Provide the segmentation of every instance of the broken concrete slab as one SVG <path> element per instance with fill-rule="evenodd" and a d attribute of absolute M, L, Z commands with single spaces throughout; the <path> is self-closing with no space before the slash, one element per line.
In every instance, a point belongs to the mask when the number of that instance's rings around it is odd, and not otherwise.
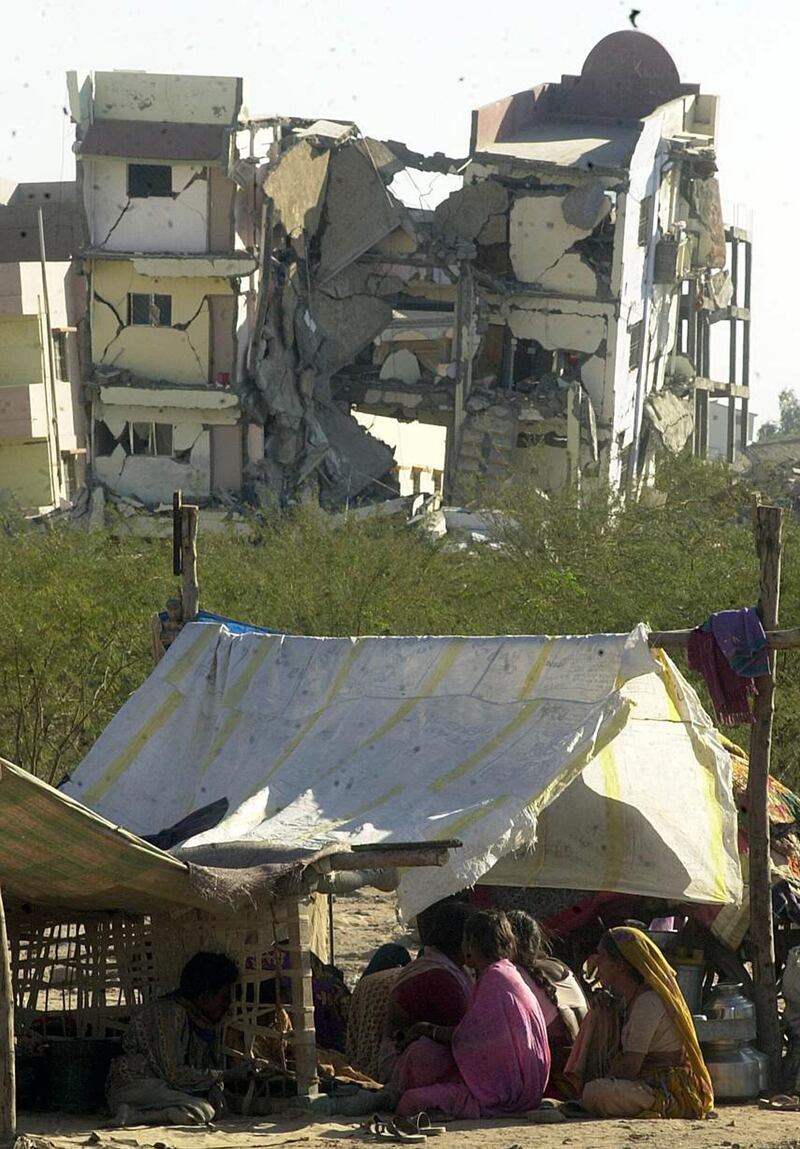
<path fill-rule="evenodd" d="M 680 454 L 694 431 L 694 404 L 691 398 L 681 399 L 671 391 L 666 390 L 656 393 L 651 393 L 645 400 L 644 413 L 662 446 L 672 454 Z"/>
<path fill-rule="evenodd" d="M 276 165 L 268 169 L 262 188 L 273 202 L 278 221 L 290 237 L 315 236 L 318 230 L 322 211 L 323 193 L 328 175 L 331 153 L 314 148 L 309 140 L 301 140 L 283 154 Z"/>
<path fill-rule="evenodd" d="M 582 229 L 593 230 L 611 211 L 611 202 L 605 192 L 603 184 L 598 180 L 592 180 L 576 185 L 563 199 L 561 206 L 564 219 L 569 225 Z"/>
<path fill-rule="evenodd" d="M 492 179 L 469 185 L 453 193 L 435 209 L 433 221 L 433 234 L 447 245 L 452 245 L 458 240 L 475 241 L 484 235 L 480 242 L 489 243 L 498 242 L 490 225 L 495 218 L 502 229 L 501 239 L 505 237 L 505 217 L 509 207 L 510 194 L 501 184 Z"/>
<path fill-rule="evenodd" d="M 377 480 L 384 481 L 394 464 L 394 453 L 392 449 L 370 434 L 350 415 L 332 403 L 318 406 L 317 411 L 320 426 L 331 448 L 322 461 L 320 471 L 323 482 L 321 497 L 322 505 L 338 505 L 358 495 Z"/>
<path fill-rule="evenodd" d="M 320 259 L 315 278 L 320 284 L 334 276 L 398 227 L 401 221 L 401 211 L 388 192 L 363 144 L 353 142 L 331 155 L 329 173 L 324 203 L 324 223 L 320 245 Z"/>

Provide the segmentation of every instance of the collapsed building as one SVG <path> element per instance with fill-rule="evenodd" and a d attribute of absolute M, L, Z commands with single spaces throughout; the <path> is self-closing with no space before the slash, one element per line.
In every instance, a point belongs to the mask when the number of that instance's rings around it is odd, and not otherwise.
<path fill-rule="evenodd" d="M 732 461 L 748 429 L 751 246 L 745 233 L 724 227 L 716 169 L 717 99 L 682 81 L 667 51 L 643 33 L 628 31 L 608 35 L 589 54 L 580 73 L 501 99 L 474 112 L 467 156 L 419 155 L 400 142 L 372 140 L 350 122 L 250 116 L 243 111 L 241 79 L 106 71 L 68 81 L 87 239 L 74 258 L 85 289 L 88 323 L 75 323 L 86 411 L 89 480 L 97 489 L 153 508 L 168 502 L 175 487 L 197 501 L 238 499 L 281 506 L 308 499 L 329 508 L 396 496 L 399 478 L 393 449 L 364 427 L 383 418 L 444 430 L 444 460 L 426 467 L 450 500 L 524 472 L 544 491 L 596 481 L 634 492 L 650 477 L 658 450 L 708 452 L 710 398 L 728 405 L 727 458 Z M 720 380 L 712 369 L 713 326 L 729 324 L 729 363 Z M 450 192 L 443 197 L 409 196 L 408 187 L 438 183 Z"/>
<path fill-rule="evenodd" d="M 747 381 L 713 382 L 710 369 L 711 323 L 745 323 L 749 349 L 749 309 L 738 306 L 727 265 L 727 242 L 747 244 L 742 270 L 749 308 L 749 241 L 742 233 L 725 233 L 715 159 L 718 100 L 681 81 L 672 59 L 657 42 L 639 32 L 609 35 L 590 52 L 581 73 L 498 101 L 474 112 L 469 158 L 421 157 L 399 144 L 364 138 L 352 123 L 261 121 L 256 127 L 273 134 L 258 180 L 264 197 L 261 249 L 265 254 L 247 405 L 266 430 L 262 480 L 287 498 L 314 482 L 324 502 L 356 495 L 383 472 L 388 459 L 347 418 L 352 409 L 447 427 L 446 488 L 451 495 L 469 489 L 470 478 L 502 480 L 524 465 L 546 492 L 583 478 L 636 487 L 649 476 L 657 449 L 706 451 L 708 397 L 717 394 L 745 407 L 738 424 L 746 426 Z M 409 207 L 392 192 L 397 175 L 408 169 L 462 176 L 463 184 L 432 211 Z"/>

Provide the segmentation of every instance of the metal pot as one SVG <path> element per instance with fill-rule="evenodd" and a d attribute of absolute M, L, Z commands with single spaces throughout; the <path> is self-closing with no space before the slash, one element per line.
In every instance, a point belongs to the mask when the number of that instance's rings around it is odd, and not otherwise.
<path fill-rule="evenodd" d="M 740 1047 L 740 1051 L 748 1057 L 756 1062 L 759 1068 L 759 1092 L 763 1093 L 768 1090 L 769 1082 L 769 1059 L 767 1055 L 751 1045 L 747 1044 Z"/>
<path fill-rule="evenodd" d="M 753 1002 L 743 995 L 741 983 L 719 982 L 713 988 L 704 1006 L 704 1010 L 709 1020 L 732 1020 L 753 1019 L 755 1015 L 755 1007 Z"/>
<path fill-rule="evenodd" d="M 760 1089 L 760 1066 L 758 1060 L 751 1055 L 752 1051 L 745 1049 L 718 1051 L 706 1055 L 706 1062 L 713 1085 L 715 1098 L 719 1100 L 750 1099 L 757 1097 Z"/>

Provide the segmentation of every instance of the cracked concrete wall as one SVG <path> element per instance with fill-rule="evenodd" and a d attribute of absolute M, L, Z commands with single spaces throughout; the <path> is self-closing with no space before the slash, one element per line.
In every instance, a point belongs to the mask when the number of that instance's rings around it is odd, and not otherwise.
<path fill-rule="evenodd" d="M 241 103 L 242 80 L 233 77 L 161 74 L 132 71 L 99 71 L 94 73 L 94 117 L 99 120 L 142 120 L 154 122 L 203 123 L 232 124 L 236 119 Z"/>
<path fill-rule="evenodd" d="M 115 494 L 133 497 L 151 507 L 170 503 L 174 489 L 181 489 L 186 497 L 207 498 L 211 491 L 210 431 L 201 429 L 193 444 L 188 462 L 181 462 L 165 456 L 128 455 L 118 446 L 112 455 L 96 457 L 93 461 L 93 470 L 96 478 Z"/>
<path fill-rule="evenodd" d="M 92 357 L 95 364 L 122 368 L 147 378 L 181 384 L 207 383 L 209 379 L 209 356 L 210 334 L 208 296 L 231 296 L 232 289 L 228 279 L 147 277 L 136 274 L 130 261 L 98 261 L 94 262 L 91 305 L 92 323 Z M 172 327 L 128 326 L 128 293 L 163 293 L 172 297 Z"/>
<path fill-rule="evenodd" d="M 508 321 L 513 336 L 519 339 L 534 339 L 550 350 L 564 349 L 593 354 L 600 350 L 602 342 L 607 336 L 608 317 L 612 309 L 599 303 L 582 305 L 568 300 L 535 300 L 531 297 L 516 299 L 509 312 Z"/>
<path fill-rule="evenodd" d="M 565 197 L 531 194 L 517 196 L 511 208 L 510 227 L 510 258 L 515 275 L 523 283 L 539 283 L 542 275 L 555 267 L 575 242 L 590 235 L 595 223 L 588 227 L 578 227 L 566 220 L 563 208 Z"/>
<path fill-rule="evenodd" d="M 129 198 L 127 187 L 127 162 L 121 159 L 93 158 L 81 161 L 84 165 L 83 189 L 91 244 L 109 251 L 198 253 L 209 251 L 208 202 L 208 170 L 200 165 L 178 164 L 172 166 L 172 197 Z"/>

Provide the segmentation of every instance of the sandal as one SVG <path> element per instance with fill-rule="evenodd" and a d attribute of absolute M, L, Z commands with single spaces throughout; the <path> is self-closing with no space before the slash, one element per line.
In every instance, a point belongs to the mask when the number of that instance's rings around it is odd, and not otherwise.
<path fill-rule="evenodd" d="M 431 1136 L 435 1136 L 445 1134 L 447 1130 L 445 1125 L 432 1123 L 430 1117 L 427 1112 L 423 1111 L 415 1116 L 396 1118 L 394 1123 L 402 1129 L 408 1128 L 409 1132 Z"/>
<path fill-rule="evenodd" d="M 390 1119 L 386 1124 L 386 1128 L 390 1137 L 395 1140 L 406 1143 L 425 1144 L 427 1140 L 427 1136 L 423 1133 L 419 1132 L 412 1132 L 405 1130 L 400 1127 L 395 1119 Z"/>
<path fill-rule="evenodd" d="M 759 1107 L 768 1110 L 783 1112 L 795 1112 L 800 1110 L 800 1099 L 797 1095 L 779 1094 L 770 1098 L 759 1100 Z"/>
<path fill-rule="evenodd" d="M 369 1123 L 368 1131 L 375 1139 L 389 1141 L 407 1143 L 424 1144 L 428 1138 L 423 1134 L 417 1133 L 407 1133 L 400 1129 L 394 1121 L 385 1122 L 376 1114 Z"/>

